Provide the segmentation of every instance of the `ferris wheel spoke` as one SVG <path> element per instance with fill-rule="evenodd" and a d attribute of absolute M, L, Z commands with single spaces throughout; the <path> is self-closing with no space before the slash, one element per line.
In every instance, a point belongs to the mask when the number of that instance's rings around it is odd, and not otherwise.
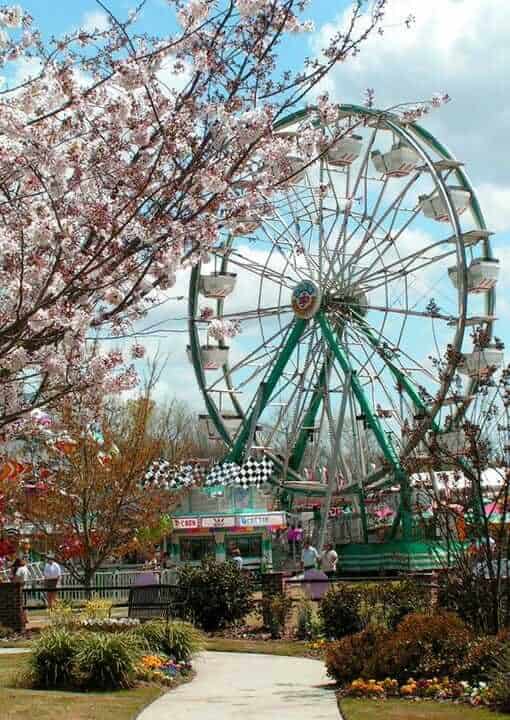
<path fill-rule="evenodd" d="M 372 218 L 358 246 L 351 256 L 350 262 L 351 266 L 357 264 L 364 249 L 371 237 L 383 227 L 386 220 L 392 213 L 399 212 L 400 207 L 406 195 L 421 175 L 418 171 L 406 184 L 402 190 L 397 194 L 395 198 L 385 210 L 380 218 L 374 223 Z M 354 238 L 356 230 L 346 238 L 346 243 L 350 243 Z M 382 233 L 386 236 L 387 232 Z"/>
<path fill-rule="evenodd" d="M 358 375 L 360 375 L 369 368 L 368 373 L 369 381 L 372 386 L 371 394 L 374 411 L 378 414 L 384 414 L 386 409 L 381 407 L 378 397 L 376 395 L 376 384 L 379 393 L 383 395 L 390 406 L 390 410 L 392 414 L 392 421 L 402 429 L 404 422 L 399 406 L 396 403 L 394 398 L 389 391 L 389 383 L 384 379 L 388 369 L 392 371 L 396 366 L 391 367 L 386 359 L 379 370 L 374 363 L 374 357 L 381 359 L 376 347 L 369 345 L 371 352 L 368 350 L 366 343 L 360 343 L 361 349 L 365 356 L 365 360 L 356 359 L 359 366 Z M 394 380 L 401 382 L 402 378 L 402 372 L 392 372 Z M 408 411 L 411 415 L 413 411 L 413 406 L 407 406 Z M 358 340 L 360 335 L 355 335 Z"/>
<path fill-rule="evenodd" d="M 373 311 L 385 313 L 395 314 L 412 317 L 418 317 L 449 322 L 457 321 L 458 318 L 452 315 L 437 313 L 432 314 L 431 312 L 423 311 L 416 311 L 411 309 L 394 307 L 389 305 L 383 306 L 362 303 L 364 304 L 360 307 L 365 311 Z M 338 299 L 338 305 L 347 309 L 352 305 L 349 302 Z M 335 302 L 335 298 L 332 298 L 333 302 Z"/>
<path fill-rule="evenodd" d="M 254 362 L 257 358 L 260 351 L 266 348 L 268 341 L 261 343 L 247 355 L 242 358 L 239 362 L 229 368 L 228 371 L 229 375 L 241 369 L 247 365 Z M 209 391 L 214 390 L 223 379 L 223 377 L 220 377 L 206 388 Z M 274 341 L 281 333 L 280 328 L 269 338 L 269 342 Z M 284 332 L 288 332 L 295 321 L 291 320 L 284 328 Z"/>
<path fill-rule="evenodd" d="M 348 222 L 351 215 L 352 207 L 353 202 L 368 165 L 371 150 L 377 134 L 377 128 L 375 128 L 368 140 L 366 149 L 358 172 L 356 178 L 350 191 L 350 195 L 349 200 L 344 212 L 342 224 L 332 255 L 334 257 L 338 256 L 341 246 L 347 246 L 347 234 Z M 324 282 L 326 286 L 332 272 L 331 265 L 325 275 Z"/>
<path fill-rule="evenodd" d="M 266 238 L 280 254 L 288 264 L 290 264 L 298 280 L 305 278 L 305 268 L 298 268 L 296 261 L 296 251 L 300 246 L 299 238 L 294 235 L 296 229 L 294 222 L 283 221 L 280 217 L 280 225 L 284 226 L 283 230 L 277 227 L 276 232 L 271 233 L 270 230 L 275 230 L 274 226 L 269 219 L 261 228 Z M 287 254 L 283 253 L 282 242 L 285 237 L 284 243 L 288 250 Z"/>
<path fill-rule="evenodd" d="M 452 256 L 452 251 L 447 252 L 437 256 L 433 259 L 428 259 L 420 264 L 414 265 L 411 264 L 412 260 L 403 268 L 395 267 L 402 262 L 400 260 L 385 269 L 385 275 L 384 280 L 378 281 L 377 276 L 381 277 L 383 273 L 381 272 L 366 280 L 371 281 L 375 284 L 367 284 L 365 288 L 369 291 L 373 291 L 390 283 L 398 279 L 401 280 L 406 277 L 411 277 L 419 271 L 436 264 L 440 261 Z M 413 256 L 415 260 L 417 256 Z"/>
<path fill-rule="evenodd" d="M 424 258 L 425 254 L 445 246 L 445 240 L 440 240 L 423 247 L 416 251 L 400 257 L 382 268 L 371 273 L 373 266 L 366 268 L 360 273 L 354 274 L 358 280 L 363 279 L 369 279 L 390 269 L 396 266 L 400 266 L 400 269 L 406 269 L 410 262 L 419 259 L 427 259 L 427 261 L 436 262 L 440 259 L 448 257 L 455 254 L 455 249 L 450 249 L 446 252 L 443 251 L 440 255 L 436 255 L 432 258 Z M 387 240 L 381 239 L 378 244 L 386 243 L 387 247 L 384 249 L 383 256 L 390 249 L 398 250 L 393 239 Z M 360 259 L 364 260 L 369 254 L 376 252 L 376 248 L 372 248 Z"/>
<path fill-rule="evenodd" d="M 389 338 L 384 336 L 379 330 L 370 326 L 368 322 L 365 321 L 350 329 L 362 341 L 368 341 L 388 366 L 393 369 L 398 376 L 399 380 L 406 385 L 407 392 L 410 392 L 409 388 L 413 388 L 415 395 L 415 400 L 421 408 L 425 407 L 423 401 L 419 396 L 414 387 L 414 383 L 410 382 L 408 378 L 409 371 L 420 371 L 426 377 L 435 384 L 440 384 L 439 380 L 429 369 L 424 366 L 401 347 L 395 345 Z M 411 363 L 410 367 L 404 367 L 401 362 L 401 356 Z"/>
<path fill-rule="evenodd" d="M 362 411 L 366 416 L 367 422 L 373 431 L 377 441 L 384 455 L 394 470 L 400 472 L 400 460 L 391 442 L 386 436 L 379 420 L 373 413 L 364 391 L 356 375 L 352 372 L 352 368 L 348 359 L 337 343 L 335 336 L 327 318 L 322 313 L 318 313 L 318 319 L 324 336 L 330 348 L 340 365 L 344 374 L 350 374 L 352 391 Z"/>
<path fill-rule="evenodd" d="M 270 269 L 261 265 L 251 258 L 245 256 L 237 250 L 232 250 L 229 254 L 229 263 L 257 276 L 271 281 L 278 286 L 284 285 L 289 289 L 293 288 L 296 282 L 296 279 L 280 274 L 279 271 Z"/>
<path fill-rule="evenodd" d="M 243 321 L 267 317 L 272 317 L 279 314 L 285 314 L 291 312 L 293 308 L 289 305 L 284 306 L 276 306 L 265 308 L 257 308 L 253 310 L 241 311 L 226 313 L 221 313 L 221 319 L 226 320 L 235 319 Z"/>
<path fill-rule="evenodd" d="M 438 248 L 444 245 L 444 241 L 435 242 L 413 253 L 399 257 L 388 265 L 384 265 L 383 258 L 391 249 L 397 256 L 399 253 L 398 246 L 392 237 L 380 243 L 385 245 L 382 251 L 377 247 L 373 248 L 370 252 L 377 252 L 377 258 L 368 267 L 363 269 L 357 277 L 358 281 L 364 281 L 385 272 L 389 269 L 396 268 L 395 273 L 404 272 L 410 268 L 415 260 L 423 259 L 427 261 L 416 267 L 419 269 L 432 264 L 436 264 L 443 259 L 455 255 L 456 251 L 450 248 L 449 250 L 431 258 L 425 258 L 424 254 L 435 248 Z M 383 266 L 377 268 L 379 262 Z"/>

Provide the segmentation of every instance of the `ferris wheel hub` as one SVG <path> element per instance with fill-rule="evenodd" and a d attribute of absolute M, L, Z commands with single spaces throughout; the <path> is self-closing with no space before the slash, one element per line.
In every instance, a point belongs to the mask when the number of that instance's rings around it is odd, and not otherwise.
<path fill-rule="evenodd" d="M 310 319 L 317 313 L 321 306 L 322 297 L 318 286 L 312 281 L 307 279 L 300 282 L 294 289 L 292 293 L 291 304 L 294 312 L 297 317 L 301 319 Z"/>

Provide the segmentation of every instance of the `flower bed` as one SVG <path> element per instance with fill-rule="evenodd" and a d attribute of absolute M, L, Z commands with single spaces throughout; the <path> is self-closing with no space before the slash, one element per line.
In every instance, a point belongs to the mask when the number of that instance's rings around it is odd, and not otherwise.
<path fill-rule="evenodd" d="M 176 684 L 190 677 L 192 670 L 191 659 L 201 646 L 201 636 L 193 626 L 182 621 L 163 622 L 154 621 L 133 627 L 120 624 L 123 632 L 99 632 L 67 626 L 59 628 L 52 626 L 44 630 L 32 647 L 29 657 L 29 669 L 22 681 L 25 686 L 41 689 L 115 690 L 133 687 L 139 681 L 154 682 L 168 686 Z M 90 622 L 100 624 L 109 621 L 96 619 Z"/>
<path fill-rule="evenodd" d="M 328 673 L 342 688 L 339 695 L 380 699 L 392 697 L 466 702 L 472 705 L 487 705 L 500 709 L 510 708 L 510 645 L 507 631 L 495 636 L 476 636 L 456 614 L 442 612 L 434 614 L 413 613 L 406 616 L 394 630 L 375 625 L 325 645 L 325 660 Z"/>
<path fill-rule="evenodd" d="M 190 678 L 192 671 L 192 667 L 191 662 L 177 662 L 173 659 L 162 655 L 145 655 L 141 659 L 136 669 L 138 679 L 150 682 L 155 682 L 167 686 L 172 686 L 178 684 L 179 682 Z"/>
<path fill-rule="evenodd" d="M 468 703 L 473 706 L 485 705 L 490 706 L 493 702 L 491 691 L 486 682 L 472 683 L 465 681 L 459 681 L 445 677 L 441 678 L 435 677 L 430 679 L 420 679 L 416 680 L 412 678 L 401 684 L 395 678 L 387 678 L 381 681 L 373 679 L 368 680 L 360 678 L 353 681 L 339 692 L 340 697 L 352 697 L 378 699 L 387 699 L 393 697 L 413 699 L 449 700 Z"/>
<path fill-rule="evenodd" d="M 141 624 L 138 618 L 114 618 L 96 619 L 78 618 L 74 624 L 75 629 L 89 630 L 95 632 L 123 632 L 137 627 Z"/>

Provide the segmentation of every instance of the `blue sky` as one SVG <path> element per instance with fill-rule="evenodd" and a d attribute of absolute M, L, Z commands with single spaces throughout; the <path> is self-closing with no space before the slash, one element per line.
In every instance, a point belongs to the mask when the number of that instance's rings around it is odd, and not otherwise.
<path fill-rule="evenodd" d="M 101 8 L 92 0 L 23 0 L 20 4 L 33 16 L 40 28 L 49 34 L 53 33 L 57 34 L 68 29 L 81 22 L 86 13 L 100 12 Z M 152 32 L 161 31 L 161 18 L 168 13 L 166 0 L 148 0 L 143 10 L 140 21 L 141 26 Z M 348 3 L 343 0 L 332 2 L 328 0 L 314 0 L 306 15 L 319 24 L 331 21 Z M 123 0 L 109 0 L 103 4 L 115 13 L 124 15 L 137 4 Z"/>
<path fill-rule="evenodd" d="M 424 124 L 464 162 L 477 191 L 490 229 L 495 230 L 494 246 L 502 265 L 502 275 L 498 288 L 496 333 L 510 344 L 509 314 L 510 272 L 510 180 L 508 170 L 508 131 L 510 115 L 507 93 L 507 69 L 510 65 L 510 50 L 507 40 L 510 30 L 510 3 L 506 0 L 493 0 L 489 3 L 470 0 L 389 0 L 385 34 L 371 39 L 357 58 L 338 67 L 324 86 L 333 98 L 339 101 L 361 103 L 366 87 L 376 88 L 376 104 L 382 107 L 429 98 L 435 92 L 447 90 L 453 101 L 427 118 Z M 46 36 L 61 34 L 80 24 L 101 21 L 101 8 L 92 0 L 18 0 L 33 16 L 36 24 Z M 342 13 L 350 3 L 344 1 L 312 0 L 306 16 L 315 21 L 316 31 L 310 35 L 291 38 L 283 44 L 281 60 L 283 66 L 296 67 L 304 56 L 317 52 L 339 25 Z M 139 28 L 153 34 L 159 32 L 171 18 L 164 0 L 148 0 L 139 22 Z M 185 369 L 183 336 L 164 344 L 170 352 L 170 368 L 178 368 L 187 388 L 183 397 L 190 398 L 188 381 L 193 382 L 190 370 Z M 108 5 L 113 12 L 124 15 L 135 3 L 122 0 L 109 0 Z M 171 395 L 175 392 L 174 373 L 171 369 L 161 392 Z M 416 16 L 416 22 L 410 30 L 402 29 L 402 21 L 410 12 Z M 186 293 L 186 278 L 180 278 L 177 293 Z M 183 316 L 181 304 L 174 314 Z"/>

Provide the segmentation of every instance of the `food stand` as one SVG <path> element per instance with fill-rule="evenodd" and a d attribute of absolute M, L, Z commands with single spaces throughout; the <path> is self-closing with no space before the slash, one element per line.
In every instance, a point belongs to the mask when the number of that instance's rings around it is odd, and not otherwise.
<path fill-rule="evenodd" d="M 268 497 L 257 489 L 225 488 L 220 492 L 205 492 L 204 489 L 194 488 L 186 496 L 177 510 L 172 513 L 173 529 L 168 545 L 168 551 L 172 560 L 176 565 L 187 564 L 199 564 L 204 557 L 213 556 L 219 561 L 227 561 L 236 547 L 240 550 L 244 567 L 257 568 L 264 566 L 269 569 L 272 565 L 272 546 L 275 533 L 287 526 L 286 513 L 269 509 Z"/>

